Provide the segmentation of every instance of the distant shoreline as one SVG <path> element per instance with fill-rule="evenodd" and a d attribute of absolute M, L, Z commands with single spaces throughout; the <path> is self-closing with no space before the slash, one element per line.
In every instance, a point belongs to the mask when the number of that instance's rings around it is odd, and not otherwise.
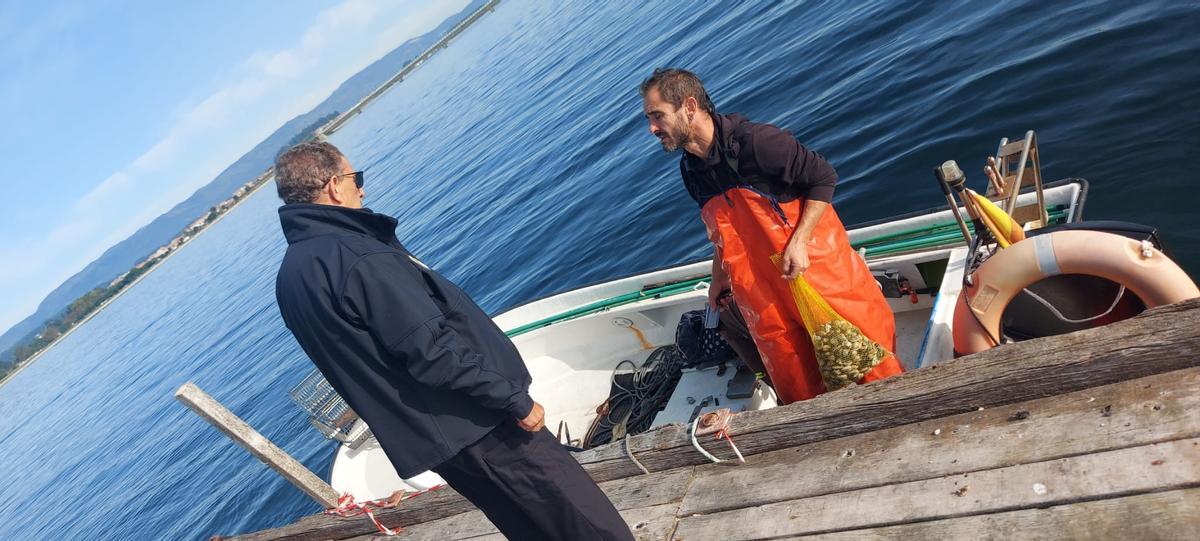
<path fill-rule="evenodd" d="M 272 175 L 256 186 L 248 190 L 244 196 L 224 211 L 219 214 L 210 222 L 198 230 L 187 240 L 180 243 L 176 249 L 170 251 L 159 261 L 141 275 L 104 301 L 81 320 L 72 326 L 65 332 L 7 374 L 4 379 L 0 381 L 0 389 L 18 374 L 32 364 L 58 344 L 97 315 L 110 304 L 152 273 L 168 260 L 176 255 L 178 251 L 204 233 L 213 225 L 224 219 L 227 214 L 241 205 L 275 177 Z"/>
<path fill-rule="evenodd" d="M 72 325 L 62 334 L 28 358 L 18 364 L 0 380 L 1 388 L 77 329 L 89 321 L 114 301 L 172 257 L 181 249 L 202 234 L 251 197 L 265 185 L 275 178 L 272 166 L 247 184 L 253 183 L 244 194 L 231 205 L 217 213 L 213 220 L 200 226 L 188 239 L 180 242 L 142 274 L 106 299 L 81 320 Z M 446 48 L 447 44 L 488 12 L 493 10 L 500 0 L 491 0 L 460 22 L 421 54 L 407 64 L 394 76 L 374 90 L 348 110 L 312 133 L 320 140 L 333 134 L 354 116 L 360 113 L 372 102 L 430 58 L 440 49 Z M 188 227 L 167 244 L 173 244 L 186 234 Z M 231 196 L 217 206 L 222 206 L 235 196 Z M 155 256 L 149 256 L 143 263 Z"/>
<path fill-rule="evenodd" d="M 500 0 L 491 0 L 464 19 L 420 55 L 408 63 L 394 76 L 382 84 L 349 109 L 317 131 L 323 136 L 332 135 L 354 116 L 360 113 L 371 103 L 394 85 L 402 82 L 404 78 L 435 54 L 440 49 L 444 49 L 448 43 L 472 25 L 486 13 L 493 10 Z"/>

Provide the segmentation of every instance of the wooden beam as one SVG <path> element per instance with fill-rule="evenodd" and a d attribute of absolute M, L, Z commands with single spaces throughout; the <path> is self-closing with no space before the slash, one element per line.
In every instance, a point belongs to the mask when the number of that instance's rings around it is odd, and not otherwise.
<path fill-rule="evenodd" d="M 390 528 L 403 527 L 413 539 L 422 539 L 444 527 L 450 531 L 473 532 L 479 536 L 495 530 L 485 519 L 481 524 L 471 512 L 477 509 L 452 489 L 444 488 L 407 501 L 395 508 L 381 510 L 375 514 L 382 524 Z M 677 508 L 692 477 L 693 468 L 687 467 L 642 477 L 599 484 L 619 511 L 647 508 L 670 503 Z M 288 526 L 235 537 L 232 539 L 260 541 L 286 539 L 296 541 L 312 541 L 345 539 L 372 534 L 377 531 L 371 522 L 364 517 L 344 518 L 322 514 L 308 516 Z"/>
<path fill-rule="evenodd" d="M 274 470 L 325 508 L 337 507 L 338 494 L 331 486 L 261 434 L 193 383 L 188 381 L 176 391 L 175 397 L 190 409 L 229 437 L 265 464 Z"/>
<path fill-rule="evenodd" d="M 1033 508 L 1200 486 L 1200 439 L 1186 439 L 1081 456 L 852 491 L 795 500 L 707 515 L 691 516 L 680 520 L 674 536 L 688 541 L 715 540 L 727 541 L 775 538 L 852 529 L 873 528 L 924 521 Z"/>
<path fill-rule="evenodd" d="M 391 539 L 409 541 L 444 541 L 475 538 L 496 533 L 496 529 L 481 511 L 475 510 L 448 517 L 407 527 L 397 536 Z M 373 535 L 354 538 L 352 541 L 366 541 L 379 538 Z"/>
<path fill-rule="evenodd" d="M 922 480 L 1200 436 L 1200 368 L 1192 368 L 1062 395 L 820 442 L 749 457 L 747 465 L 729 468 L 722 464 L 699 466 L 681 507 L 681 515 L 714 512 L 884 485 Z"/>
<path fill-rule="evenodd" d="M 451 541 L 466 540 L 477 541 L 494 540 L 501 541 L 505 539 L 489 521 L 481 511 L 473 511 L 451 517 L 413 526 L 392 539 L 404 541 Z M 675 525 L 679 504 L 677 502 L 620 511 L 637 541 L 659 541 L 667 538 Z M 364 536 L 350 541 L 367 541 L 378 538 L 374 536 Z"/>
<path fill-rule="evenodd" d="M 658 541 L 669 539 L 676 526 L 679 504 L 676 503 L 638 509 L 622 511 L 621 514 L 628 524 L 637 541 Z"/>
<path fill-rule="evenodd" d="M 1007 345 L 862 386 L 851 387 L 779 408 L 739 413 L 732 418 L 730 432 L 744 454 L 750 455 L 932 419 L 1050 396 L 1200 365 L 1200 313 L 1200 299 L 1146 311 L 1134 318 L 1099 328 Z M 650 471 L 659 471 L 708 462 L 692 448 L 685 426 L 670 425 L 631 437 L 632 451 Z M 640 474 L 621 445 L 608 444 L 576 455 L 594 478 L 604 481 Z M 727 443 L 707 441 L 706 448 L 721 458 L 733 458 Z"/>
<path fill-rule="evenodd" d="M 288 526 L 231 537 L 231 540 L 248 541 L 287 540 L 304 541 L 317 541 L 346 539 L 379 532 L 365 516 L 345 518 L 322 514 L 305 516 Z M 401 503 L 398 507 L 380 510 L 375 514 L 381 523 L 390 528 L 401 527 L 427 522 L 468 512 L 476 508 L 451 488 L 444 487 L 433 492 L 427 493 Z"/>
<path fill-rule="evenodd" d="M 1180 540 L 1187 539 L 1200 539 L 1200 519 L 1195 511 L 1200 508 L 1200 489 L 1186 489 L 1062 505 L 1041 509 L 1033 509 L 947 519 L 879 528 L 848 531 L 803 537 L 811 541 L 873 541 L 903 539 L 1020 539 L 1024 541 L 1044 541 L 1070 539 Z"/>
<path fill-rule="evenodd" d="M 1019 156 L 1023 151 L 1025 144 L 1025 139 L 1023 138 L 1019 140 L 1010 142 L 1002 146 L 998 152 L 1001 156 L 1006 158 L 1010 156 Z"/>

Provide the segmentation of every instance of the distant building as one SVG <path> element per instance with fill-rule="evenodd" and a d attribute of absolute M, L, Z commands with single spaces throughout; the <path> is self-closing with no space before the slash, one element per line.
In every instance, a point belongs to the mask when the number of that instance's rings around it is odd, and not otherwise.
<path fill-rule="evenodd" d="M 129 272 L 127 271 L 116 278 L 106 287 L 111 288 L 115 286 L 128 276 Z"/>

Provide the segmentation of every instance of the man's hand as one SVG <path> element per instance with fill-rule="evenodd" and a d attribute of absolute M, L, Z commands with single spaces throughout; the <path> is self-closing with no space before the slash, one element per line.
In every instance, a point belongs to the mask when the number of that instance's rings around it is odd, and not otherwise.
<path fill-rule="evenodd" d="M 779 267 L 784 279 L 791 281 L 805 273 L 810 265 L 808 250 L 808 244 L 819 221 L 828 207 L 829 203 L 810 199 L 806 201 L 798 225 L 791 235 L 779 262 Z"/>
<path fill-rule="evenodd" d="M 723 297 L 721 296 L 729 291 L 729 284 L 725 284 L 723 287 L 717 286 L 710 286 L 708 289 L 708 301 L 713 310 L 719 310 L 728 304 L 729 297 L 727 296 Z"/>
<path fill-rule="evenodd" d="M 721 295 L 731 289 L 731 281 L 722 264 L 720 252 L 718 249 L 714 249 L 711 277 L 708 290 L 708 294 L 709 304 L 713 310 L 719 310 L 721 307 Z"/>
<path fill-rule="evenodd" d="M 808 269 L 810 264 L 808 256 L 806 243 L 796 242 L 791 242 L 786 248 L 779 262 L 779 266 L 784 278 L 790 281 L 801 275 Z"/>
<path fill-rule="evenodd" d="M 544 417 L 545 413 L 543 407 L 535 401 L 532 410 L 525 418 L 518 421 L 518 425 L 523 429 L 530 432 L 536 432 L 541 430 L 544 426 Z"/>

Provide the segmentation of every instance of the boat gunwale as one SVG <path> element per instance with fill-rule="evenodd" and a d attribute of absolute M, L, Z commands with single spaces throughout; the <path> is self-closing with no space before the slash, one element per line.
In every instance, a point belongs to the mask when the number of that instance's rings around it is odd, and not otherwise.
<path fill-rule="evenodd" d="M 549 293 L 524 301 L 516 302 L 490 314 L 489 317 L 494 318 L 525 306 L 569 293 L 613 282 L 634 278 L 638 276 L 671 270 L 712 260 L 707 256 L 618 276 L 605 278 Z M 1081 222 L 1089 184 L 1086 179 L 1078 177 L 1068 177 L 1045 184 L 1044 189 L 1057 188 L 1075 184 L 1081 187 L 1075 203 L 1072 207 L 1073 211 L 1067 218 L 1067 223 Z M 853 224 L 846 226 L 847 232 L 882 224 L 949 210 L 950 205 L 941 205 L 911 212 Z"/>
<path fill-rule="evenodd" d="M 513 305 L 489 316 L 494 319 L 508 314 L 519 309 L 544 301 L 612 283 L 657 273 L 667 272 L 711 261 L 710 256 L 696 259 L 600 280 L 590 283 L 566 289 Z M 1047 189 L 1060 188 L 1076 184 L 1080 189 L 1068 207 L 1067 223 L 1081 221 L 1089 185 L 1085 178 L 1069 177 L 1046 184 Z M 517 325 L 505 332 L 509 334 L 519 330 L 514 336 L 549 327 L 555 324 L 584 317 L 606 310 L 601 307 L 592 312 L 578 314 L 564 318 L 563 316 L 579 309 L 579 306 L 549 316 Z M 850 225 L 846 229 L 850 232 L 884 224 L 949 211 L 950 205 L 943 205 L 913 212 Z M 659 288 L 696 279 L 696 275 L 654 285 Z M 612 296 L 595 300 L 580 306 L 588 306 L 611 300 Z M 635 290 L 617 296 L 636 293 Z M 645 283 L 640 291 L 646 291 Z M 651 295 L 647 297 L 657 297 L 660 295 Z"/>

